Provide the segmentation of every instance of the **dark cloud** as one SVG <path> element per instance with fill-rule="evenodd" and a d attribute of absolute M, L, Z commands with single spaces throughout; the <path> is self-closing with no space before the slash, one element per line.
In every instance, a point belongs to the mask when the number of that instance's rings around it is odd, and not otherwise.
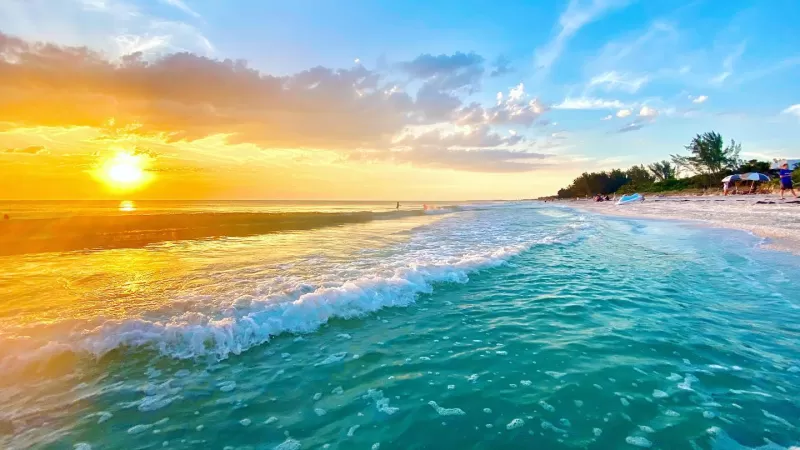
<path fill-rule="evenodd" d="M 416 105 L 419 115 L 418 117 L 422 123 L 433 123 L 452 120 L 456 110 L 460 107 L 462 103 L 460 99 L 451 93 L 441 91 L 431 86 L 426 84 L 419 89 L 416 98 Z"/>
<path fill-rule="evenodd" d="M 513 72 L 514 70 L 511 66 L 511 61 L 507 58 L 501 55 L 495 61 L 493 65 L 492 71 L 490 73 L 490 77 L 496 77 L 508 74 Z"/>
<path fill-rule="evenodd" d="M 10 148 L 5 150 L 5 153 L 23 154 L 34 155 L 40 154 L 44 154 L 48 152 L 45 146 L 30 146 L 29 147 L 19 148 Z"/>
<path fill-rule="evenodd" d="M 638 130 L 642 128 L 646 125 L 646 122 L 638 121 L 634 121 L 624 126 L 617 130 L 617 133 L 623 133 L 630 132 Z"/>
<path fill-rule="evenodd" d="M 431 88 L 443 91 L 451 91 L 466 87 L 476 89 L 484 72 L 484 58 L 474 53 L 464 53 L 458 52 L 452 55 L 441 55 L 435 56 L 428 54 L 421 55 L 411 61 L 398 64 L 399 68 L 411 77 L 416 79 L 425 80 L 427 85 Z"/>

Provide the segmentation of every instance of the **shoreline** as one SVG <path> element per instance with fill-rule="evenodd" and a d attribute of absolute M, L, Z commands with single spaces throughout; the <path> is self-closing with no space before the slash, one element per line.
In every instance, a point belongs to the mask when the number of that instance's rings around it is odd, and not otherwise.
<path fill-rule="evenodd" d="M 786 203 L 796 200 L 791 198 L 783 201 L 772 195 L 759 195 L 745 198 L 738 196 L 668 197 L 648 198 L 644 202 L 619 206 L 614 202 L 595 202 L 591 200 L 559 201 L 553 202 L 584 211 L 612 216 L 647 219 L 690 221 L 713 227 L 745 231 L 767 240 L 760 247 L 800 255 L 800 203 Z"/>

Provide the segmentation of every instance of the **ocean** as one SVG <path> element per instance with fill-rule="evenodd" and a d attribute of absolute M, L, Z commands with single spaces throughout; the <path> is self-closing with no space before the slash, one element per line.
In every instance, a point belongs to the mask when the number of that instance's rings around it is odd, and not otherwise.
<path fill-rule="evenodd" d="M 785 449 L 800 443 L 800 257 L 763 248 L 761 239 L 749 234 L 676 221 L 637 220 L 589 214 L 557 204 L 533 202 L 434 203 L 403 203 L 398 212 L 394 203 L 294 202 L 0 202 L 0 213 L 9 213 L 0 230 L 0 447 L 56 449 L 531 449 Z"/>

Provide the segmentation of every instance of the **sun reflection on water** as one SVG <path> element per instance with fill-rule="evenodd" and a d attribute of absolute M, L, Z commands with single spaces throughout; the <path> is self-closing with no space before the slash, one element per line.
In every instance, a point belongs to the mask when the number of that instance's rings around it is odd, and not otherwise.
<path fill-rule="evenodd" d="M 136 211 L 136 206 L 134 202 L 126 200 L 127 201 L 121 201 L 119 205 L 119 211 L 125 212 L 129 212 Z"/>

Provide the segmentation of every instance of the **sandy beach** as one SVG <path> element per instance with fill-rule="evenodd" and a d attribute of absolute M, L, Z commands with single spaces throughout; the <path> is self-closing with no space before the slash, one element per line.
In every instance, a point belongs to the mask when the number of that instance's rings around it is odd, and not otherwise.
<path fill-rule="evenodd" d="M 657 197 L 647 197 L 646 201 L 634 204 L 618 205 L 614 202 L 595 202 L 591 200 L 582 200 L 563 202 L 570 206 L 597 213 L 630 217 L 634 217 L 701 221 L 713 226 L 744 230 L 767 239 L 764 245 L 770 248 L 800 254 L 800 201 L 791 197 L 781 200 L 775 195 L 743 196 L 717 196 Z"/>

